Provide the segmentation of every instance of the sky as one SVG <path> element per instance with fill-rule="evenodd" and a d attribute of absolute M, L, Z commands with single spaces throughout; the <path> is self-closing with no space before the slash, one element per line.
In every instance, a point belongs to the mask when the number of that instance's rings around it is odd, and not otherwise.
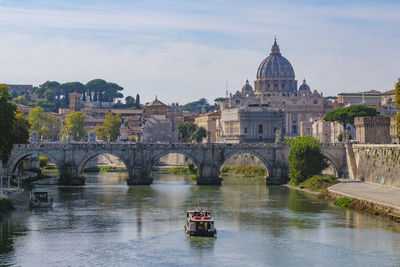
<path fill-rule="evenodd" d="M 156 97 L 165 103 L 176 103 L 183 104 L 204 97 L 212 103 L 215 98 L 225 96 L 226 88 L 233 93 L 241 89 L 247 78 L 253 86 L 259 64 L 269 54 L 275 35 L 282 54 L 292 63 L 299 86 L 305 77 L 312 90 L 322 91 L 325 96 L 346 92 L 358 92 L 368 90 L 388 91 L 394 88 L 394 84 L 400 76 L 400 1 L 346 0 L 331 1 L 325 0 L 282 0 L 278 1 L 232 0 L 148 0 L 144 1 L 112 0 L 0 0 L 0 82 L 12 84 L 30 84 L 37 86 L 48 80 L 63 82 L 78 81 L 85 83 L 93 79 L 100 78 L 122 85 L 124 96 L 140 94 L 142 102 L 148 102 Z"/>

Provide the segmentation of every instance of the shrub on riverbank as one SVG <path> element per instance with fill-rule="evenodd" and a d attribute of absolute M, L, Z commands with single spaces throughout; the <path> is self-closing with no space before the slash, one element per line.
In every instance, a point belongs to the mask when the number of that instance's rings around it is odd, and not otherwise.
<path fill-rule="evenodd" d="M 226 175 L 229 173 L 233 174 L 246 176 L 251 177 L 259 176 L 263 176 L 263 177 L 268 175 L 268 173 L 267 168 L 254 165 L 243 165 L 231 166 L 223 165 L 220 170 L 221 174 Z"/>
<path fill-rule="evenodd" d="M 99 171 L 102 172 L 121 172 L 126 171 L 126 168 L 117 167 L 111 166 L 99 166 Z"/>
<path fill-rule="evenodd" d="M 339 207 L 345 209 L 349 209 L 350 207 L 351 202 L 352 204 L 352 200 L 347 198 L 337 198 L 334 202 L 335 205 Z"/>
<path fill-rule="evenodd" d="M 324 190 L 330 186 L 337 183 L 337 177 L 336 177 L 332 175 L 315 175 L 307 179 L 298 185 L 295 184 L 291 181 L 289 184 L 303 188 L 313 191 L 318 192 L 320 192 Z"/>
<path fill-rule="evenodd" d="M 320 149 L 320 141 L 312 136 L 298 136 L 298 137 L 289 139 L 284 142 L 290 143 L 289 154 L 289 176 L 293 185 L 298 185 L 303 182 L 308 178 L 319 174 L 328 166 L 322 153 Z"/>
<path fill-rule="evenodd" d="M 5 213 L 15 210 L 15 209 L 11 200 L 7 198 L 3 197 L 1 198 L 0 199 L 0 213 Z"/>
<path fill-rule="evenodd" d="M 198 171 L 196 167 L 192 164 L 190 164 L 189 167 L 183 167 L 169 168 L 168 171 L 169 173 L 183 175 L 188 174 L 197 175 L 198 173 Z"/>

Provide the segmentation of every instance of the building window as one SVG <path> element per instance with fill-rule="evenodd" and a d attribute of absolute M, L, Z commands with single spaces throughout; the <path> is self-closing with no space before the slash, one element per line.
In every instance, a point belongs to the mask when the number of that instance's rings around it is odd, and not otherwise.
<path fill-rule="evenodd" d="M 240 100 L 236 100 L 236 104 L 240 104 Z"/>
<path fill-rule="evenodd" d="M 313 101 L 314 104 L 318 104 L 318 101 L 316 100 Z"/>
<path fill-rule="evenodd" d="M 247 134 L 247 128 L 244 128 L 244 133 Z"/>
<path fill-rule="evenodd" d="M 263 126 L 261 123 L 258 127 L 258 131 L 259 133 L 263 133 Z"/>

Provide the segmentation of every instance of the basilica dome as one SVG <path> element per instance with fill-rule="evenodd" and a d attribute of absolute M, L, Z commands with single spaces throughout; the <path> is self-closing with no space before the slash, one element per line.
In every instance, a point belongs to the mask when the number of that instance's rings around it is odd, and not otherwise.
<path fill-rule="evenodd" d="M 242 89 L 242 93 L 243 92 L 253 91 L 253 89 L 251 85 L 250 85 L 248 80 L 247 79 L 245 85 L 243 85 Z"/>
<path fill-rule="evenodd" d="M 279 47 L 275 39 L 274 43 L 272 47 L 271 52 L 269 56 L 263 60 L 258 69 L 257 74 L 257 79 L 267 78 L 280 77 L 285 77 L 294 79 L 295 75 L 291 64 L 286 58 L 281 55 Z"/>
<path fill-rule="evenodd" d="M 299 90 L 304 91 L 302 90 L 306 91 L 310 91 L 310 88 L 307 84 L 305 80 L 304 78 L 303 83 L 299 88 Z"/>

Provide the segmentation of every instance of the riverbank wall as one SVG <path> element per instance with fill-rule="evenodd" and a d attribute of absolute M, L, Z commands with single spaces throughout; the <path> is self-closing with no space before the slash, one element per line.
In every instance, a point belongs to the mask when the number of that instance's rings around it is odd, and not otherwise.
<path fill-rule="evenodd" d="M 356 166 L 351 167 L 357 169 L 353 172 L 356 176 L 350 178 L 366 181 L 366 182 L 379 184 L 387 186 L 400 188 L 400 145 L 352 145 L 353 154 Z"/>
<path fill-rule="evenodd" d="M 390 188 L 378 185 L 365 183 L 360 181 L 361 182 L 344 183 L 340 183 L 332 186 L 320 193 L 319 198 L 330 201 L 334 201 L 339 198 L 346 198 L 352 200 L 347 208 L 369 213 L 376 216 L 380 216 L 396 222 L 400 224 L 400 200 L 398 204 L 396 201 L 400 195 L 400 189 Z"/>

